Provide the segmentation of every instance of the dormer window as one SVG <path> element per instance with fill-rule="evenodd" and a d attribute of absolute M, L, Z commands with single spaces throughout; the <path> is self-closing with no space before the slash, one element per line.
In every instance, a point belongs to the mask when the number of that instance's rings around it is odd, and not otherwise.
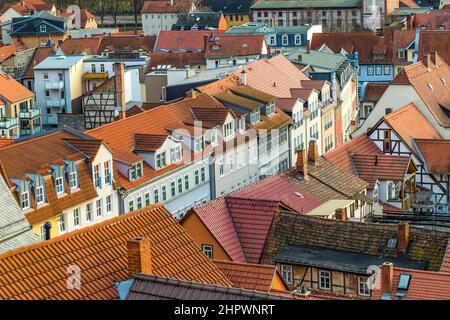
<path fill-rule="evenodd" d="M 399 59 L 404 59 L 405 57 L 405 50 L 402 49 L 398 51 L 398 55 Z"/>
<path fill-rule="evenodd" d="M 43 33 L 47 31 L 47 26 L 45 25 L 40 25 L 40 32 Z"/>
<path fill-rule="evenodd" d="M 37 204 L 41 204 L 44 203 L 45 199 L 44 194 L 44 186 L 39 186 L 35 188 L 35 192 L 36 202 Z"/>
<path fill-rule="evenodd" d="M 204 149 L 204 141 L 203 137 L 204 136 L 195 138 L 195 144 L 194 151 L 196 152 L 200 151 Z"/>
<path fill-rule="evenodd" d="M 63 166 L 56 166 L 54 167 L 53 168 L 53 175 L 55 186 L 56 192 L 58 195 L 63 193 L 65 192 L 64 181 L 64 170 Z"/>
<path fill-rule="evenodd" d="M 29 192 L 28 190 L 26 191 L 21 192 L 20 196 L 20 200 L 21 208 L 24 209 L 28 209 L 30 206 Z"/>
<path fill-rule="evenodd" d="M 171 163 L 175 163 L 181 160 L 181 146 L 176 146 L 178 147 L 171 148 L 170 151 L 170 157 Z"/>
<path fill-rule="evenodd" d="M 98 164 L 94 166 L 94 184 L 96 188 L 101 188 L 102 184 L 100 164 Z"/>
<path fill-rule="evenodd" d="M 166 153 L 165 151 L 156 155 L 156 167 L 157 169 L 162 168 L 166 166 Z"/>
<path fill-rule="evenodd" d="M 260 113 L 258 109 L 257 111 L 255 111 L 251 113 L 250 114 L 250 121 L 252 124 L 257 122 L 260 121 Z"/>
<path fill-rule="evenodd" d="M 300 35 L 296 35 L 295 38 L 295 45 L 301 45 L 301 36 Z"/>
<path fill-rule="evenodd" d="M 288 44 L 288 37 L 287 35 L 283 35 L 282 38 L 282 45 L 287 46 Z"/>
<path fill-rule="evenodd" d="M 224 138 L 228 138 L 232 136 L 233 132 L 233 127 L 232 122 L 229 122 L 227 123 L 223 126 Z"/>
<path fill-rule="evenodd" d="M 129 175 L 130 181 L 133 181 L 138 179 L 142 177 L 142 162 L 141 162 L 131 165 L 129 172 Z"/>
<path fill-rule="evenodd" d="M 275 111 L 275 105 L 276 104 L 272 103 L 266 106 L 266 114 L 267 116 L 273 114 Z"/>
<path fill-rule="evenodd" d="M 76 164 L 73 162 L 67 162 L 67 166 L 68 178 L 69 186 L 71 190 L 78 188 L 78 177 Z"/>

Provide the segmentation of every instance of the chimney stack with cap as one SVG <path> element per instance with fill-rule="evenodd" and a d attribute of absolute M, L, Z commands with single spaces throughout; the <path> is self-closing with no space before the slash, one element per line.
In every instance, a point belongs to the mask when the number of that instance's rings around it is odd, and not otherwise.
<path fill-rule="evenodd" d="M 241 73 L 241 84 L 245 86 L 247 85 L 247 75 L 245 70 L 242 70 Z"/>
<path fill-rule="evenodd" d="M 393 280 L 394 267 L 393 264 L 394 263 L 386 262 L 382 264 L 381 275 L 381 288 L 383 293 L 387 293 L 391 292 Z"/>
<path fill-rule="evenodd" d="M 117 107 L 121 108 L 120 109 L 119 114 L 119 119 L 122 119 L 126 117 L 126 103 L 125 94 L 124 71 L 124 66 L 123 62 L 116 62 L 115 64 L 114 62 L 115 78 L 115 95 Z"/>
<path fill-rule="evenodd" d="M 409 224 L 406 222 L 400 222 L 398 226 L 398 252 L 402 253 L 406 253 L 409 241 Z"/>
<path fill-rule="evenodd" d="M 308 161 L 312 163 L 314 166 L 318 164 L 319 157 L 318 146 L 316 141 L 315 140 L 311 140 L 309 143 L 308 154 Z"/>
<path fill-rule="evenodd" d="M 308 178 L 307 163 L 306 154 L 306 150 L 304 149 L 302 149 L 297 152 L 297 154 L 296 169 L 298 173 L 300 173 L 304 178 L 306 181 Z"/>
<path fill-rule="evenodd" d="M 152 274 L 151 242 L 148 238 L 139 237 L 135 237 L 127 242 L 128 258 L 128 268 L 129 276 L 132 277 L 137 273 Z"/>

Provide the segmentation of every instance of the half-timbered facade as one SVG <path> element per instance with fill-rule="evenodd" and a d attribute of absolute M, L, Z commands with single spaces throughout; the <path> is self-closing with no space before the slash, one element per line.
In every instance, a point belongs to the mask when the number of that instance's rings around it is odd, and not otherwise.
<path fill-rule="evenodd" d="M 414 104 L 410 104 L 400 109 L 386 115 L 368 132 L 368 136 L 385 155 L 411 156 L 417 167 L 416 183 L 420 187 L 415 196 L 415 200 L 424 205 L 417 208 L 421 211 L 426 210 L 436 211 L 438 204 L 448 204 L 449 195 L 448 184 L 448 176 L 444 173 L 436 173 L 428 171 L 422 158 L 414 142 L 417 139 L 425 139 L 442 140 L 441 136 Z"/>

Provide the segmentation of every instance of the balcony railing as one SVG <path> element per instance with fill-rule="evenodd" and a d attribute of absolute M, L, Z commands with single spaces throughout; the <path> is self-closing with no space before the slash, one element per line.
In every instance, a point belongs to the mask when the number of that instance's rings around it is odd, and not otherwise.
<path fill-rule="evenodd" d="M 46 81 L 45 84 L 45 88 L 48 90 L 60 90 L 64 88 L 64 81 Z"/>
<path fill-rule="evenodd" d="M 38 133 L 41 131 L 41 127 L 39 126 L 36 127 L 32 129 L 28 128 L 26 129 L 22 129 L 20 130 L 21 134 L 21 136 L 30 135 Z"/>
<path fill-rule="evenodd" d="M 32 119 L 41 116 L 41 110 L 37 108 L 31 108 L 33 109 L 29 109 L 29 111 L 22 112 L 21 111 L 19 115 L 21 119 Z"/>
<path fill-rule="evenodd" d="M 46 124 L 49 125 L 57 125 L 58 123 L 58 119 L 56 114 L 48 114 L 50 115 L 46 115 L 45 120 L 46 118 Z"/>
<path fill-rule="evenodd" d="M 4 117 L 0 117 L 0 128 L 3 129 L 9 129 L 14 127 L 18 125 L 18 121 L 17 118 Z"/>
<path fill-rule="evenodd" d="M 83 76 L 84 79 L 107 79 L 108 77 L 108 72 L 99 72 L 97 73 L 85 73 Z"/>
<path fill-rule="evenodd" d="M 46 106 L 49 107 L 64 107 L 65 105 L 65 99 L 47 99 L 46 102 Z"/>

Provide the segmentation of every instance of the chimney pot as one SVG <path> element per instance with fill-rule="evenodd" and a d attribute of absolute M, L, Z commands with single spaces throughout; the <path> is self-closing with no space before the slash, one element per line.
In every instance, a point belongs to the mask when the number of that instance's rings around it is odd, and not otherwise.
<path fill-rule="evenodd" d="M 297 172 L 303 175 L 304 179 L 307 180 L 308 178 L 307 166 L 306 151 L 305 149 L 302 149 L 297 152 L 297 156 L 296 167 Z"/>
<path fill-rule="evenodd" d="M 405 222 L 401 222 L 398 226 L 398 252 L 402 253 L 406 253 L 408 245 L 409 239 L 409 224 Z"/>
<path fill-rule="evenodd" d="M 318 164 L 319 157 L 318 146 L 316 141 L 315 140 L 311 140 L 309 143 L 308 154 L 308 161 L 312 163 L 314 166 Z"/>
<path fill-rule="evenodd" d="M 300 53 L 297 58 L 299 60 L 297 61 L 302 61 L 302 56 Z"/>
<path fill-rule="evenodd" d="M 151 243 L 148 238 L 136 237 L 131 239 L 127 242 L 128 268 L 129 276 L 132 277 L 137 273 L 153 274 L 152 273 Z"/>
<path fill-rule="evenodd" d="M 387 293 L 391 292 L 393 279 L 393 267 L 394 269 L 393 263 L 388 262 L 384 262 L 382 266 L 381 274 L 382 280 L 381 278 L 382 283 L 381 284 L 382 288 L 381 288 L 383 293 Z"/>
<path fill-rule="evenodd" d="M 241 81 L 242 85 L 246 86 L 247 84 L 247 74 L 245 70 L 242 70 L 241 75 Z"/>

